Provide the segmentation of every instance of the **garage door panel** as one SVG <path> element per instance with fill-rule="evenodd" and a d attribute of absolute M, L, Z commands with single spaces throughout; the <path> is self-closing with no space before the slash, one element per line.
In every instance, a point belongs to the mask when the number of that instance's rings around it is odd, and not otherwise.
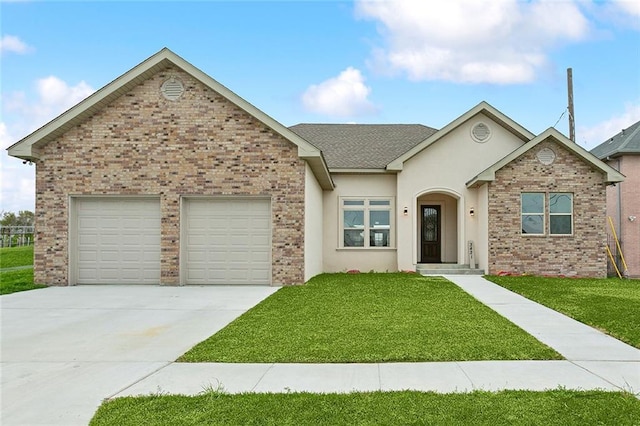
<path fill-rule="evenodd" d="M 270 251 L 271 239 L 271 209 L 269 199 L 241 199 L 226 198 L 224 199 L 185 199 L 184 219 L 185 227 L 183 239 L 186 243 L 185 254 L 186 284 L 270 284 L 271 272 Z"/>
<path fill-rule="evenodd" d="M 158 199 L 114 198 L 80 198 L 73 201 L 75 205 L 77 229 L 77 245 L 75 249 L 77 254 L 77 283 L 82 284 L 160 284 L 160 207 Z"/>

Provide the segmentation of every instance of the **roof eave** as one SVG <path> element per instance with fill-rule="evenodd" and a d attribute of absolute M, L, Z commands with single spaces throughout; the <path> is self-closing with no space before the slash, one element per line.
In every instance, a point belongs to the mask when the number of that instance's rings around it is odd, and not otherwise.
<path fill-rule="evenodd" d="M 332 179 L 331 174 L 326 164 L 326 162 L 321 152 L 319 151 L 314 152 L 304 151 L 299 148 L 298 151 L 298 156 L 308 163 L 321 188 L 324 190 L 331 190 L 335 189 L 335 185 Z"/>

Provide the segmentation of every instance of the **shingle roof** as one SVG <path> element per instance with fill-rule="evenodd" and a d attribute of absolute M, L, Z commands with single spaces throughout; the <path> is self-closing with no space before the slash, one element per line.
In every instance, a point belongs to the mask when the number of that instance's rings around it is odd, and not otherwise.
<path fill-rule="evenodd" d="M 298 124 L 288 128 L 321 150 L 330 169 L 383 169 L 392 161 L 437 132 L 437 130 L 423 125 L 415 124 Z"/>
<path fill-rule="evenodd" d="M 625 154 L 640 154 L 640 120 L 591 150 L 591 153 L 601 160 L 607 157 L 614 157 Z"/>

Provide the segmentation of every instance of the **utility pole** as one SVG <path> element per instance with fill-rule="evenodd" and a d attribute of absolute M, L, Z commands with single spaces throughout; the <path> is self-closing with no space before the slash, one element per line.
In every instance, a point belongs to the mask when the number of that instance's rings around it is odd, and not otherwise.
<path fill-rule="evenodd" d="M 569 139 L 575 143 L 575 123 L 574 108 L 573 91 L 573 87 L 572 68 L 568 68 L 567 71 L 568 96 L 569 125 Z"/>

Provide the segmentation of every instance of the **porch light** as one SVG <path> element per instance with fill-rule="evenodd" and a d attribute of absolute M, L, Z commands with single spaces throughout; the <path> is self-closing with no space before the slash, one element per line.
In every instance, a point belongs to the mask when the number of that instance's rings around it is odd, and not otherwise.
<path fill-rule="evenodd" d="M 469 211 L 470 216 L 472 216 L 473 217 L 475 213 L 474 208 L 475 207 L 471 207 Z"/>
<path fill-rule="evenodd" d="M 408 207 L 404 207 L 403 211 L 403 215 L 406 216 L 408 216 Z"/>

